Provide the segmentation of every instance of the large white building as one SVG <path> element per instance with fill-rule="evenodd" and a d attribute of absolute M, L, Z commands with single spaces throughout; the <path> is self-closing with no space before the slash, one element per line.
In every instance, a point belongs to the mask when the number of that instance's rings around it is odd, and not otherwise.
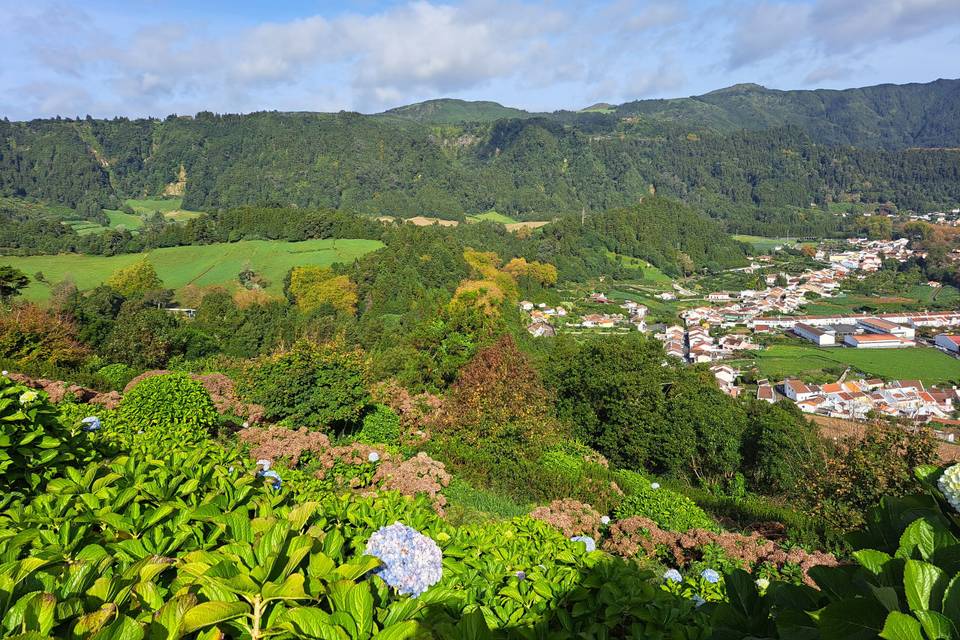
<path fill-rule="evenodd" d="M 804 323 L 797 323 L 793 328 L 793 332 L 800 337 L 805 339 L 819 346 L 835 346 L 836 342 L 835 333 L 817 328 Z"/>
<path fill-rule="evenodd" d="M 853 334 L 847 335 L 844 339 L 844 343 L 850 347 L 859 348 L 901 348 L 915 346 L 914 342 L 891 334 L 875 333 L 865 333 L 861 334 Z"/>

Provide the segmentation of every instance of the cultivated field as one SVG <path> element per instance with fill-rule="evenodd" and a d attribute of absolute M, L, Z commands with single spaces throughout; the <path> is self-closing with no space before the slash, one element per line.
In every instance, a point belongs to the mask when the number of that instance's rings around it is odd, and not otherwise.
<path fill-rule="evenodd" d="M 932 348 L 922 347 L 903 349 L 874 349 L 863 350 L 839 347 L 826 349 L 803 345 L 774 345 L 756 354 L 755 361 L 759 370 L 759 375 L 774 380 L 781 380 L 787 377 L 812 378 L 821 377 L 825 370 L 841 370 L 848 366 L 868 376 L 886 379 L 920 379 L 926 384 L 933 384 L 960 381 L 960 361 Z"/>
<path fill-rule="evenodd" d="M 383 246 L 379 241 L 352 239 L 312 240 L 294 243 L 283 241 L 248 241 L 198 246 L 188 246 L 157 249 L 146 254 L 166 286 L 173 289 L 178 289 L 188 284 L 237 286 L 237 275 L 247 263 L 271 282 L 268 291 L 279 293 L 282 289 L 282 278 L 292 266 L 311 265 L 325 266 L 338 262 L 347 262 Z M 70 254 L 48 256 L 1 257 L 0 263 L 9 264 L 29 274 L 43 272 L 48 282 L 55 283 L 69 276 L 82 289 L 88 289 L 105 282 L 115 270 L 138 261 L 145 254 L 128 254 L 108 257 Z M 49 297 L 50 287 L 33 281 L 24 293 L 27 300 L 42 301 Z"/>

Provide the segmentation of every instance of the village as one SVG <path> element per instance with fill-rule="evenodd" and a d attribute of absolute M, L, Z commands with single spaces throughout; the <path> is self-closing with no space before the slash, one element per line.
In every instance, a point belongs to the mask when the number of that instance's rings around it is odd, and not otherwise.
<path fill-rule="evenodd" d="M 766 288 L 696 293 L 675 282 L 669 290 L 654 295 L 658 300 L 703 299 L 706 304 L 686 307 L 678 313 L 681 324 L 648 323 L 648 306 L 629 299 L 620 303 L 594 291 L 583 300 L 590 305 L 617 305 L 618 312 L 575 314 L 573 304 L 551 306 L 524 301 L 520 309 L 529 315 L 528 331 L 535 337 L 556 335 L 558 321 L 567 330 L 637 331 L 647 333 L 663 343 L 666 355 L 691 364 L 709 364 L 721 390 L 734 398 L 744 393 L 740 369 L 732 363 L 746 353 L 763 351 L 762 336 L 790 336 L 819 347 L 841 349 L 905 349 L 921 343 L 957 357 L 960 353 L 960 332 L 960 311 L 921 311 L 866 314 L 801 315 L 811 298 L 827 299 L 840 294 L 845 281 L 880 270 L 885 260 L 905 261 L 922 255 L 911 250 L 906 239 L 885 241 L 850 238 L 841 250 L 818 248 L 812 257 L 822 266 L 793 275 L 774 269 L 772 256 L 758 256 L 744 272 L 761 272 Z M 951 421 L 960 404 L 957 388 L 926 388 L 920 380 L 851 379 L 816 385 L 789 378 L 774 382 L 764 379 L 756 381 L 756 399 L 767 402 L 790 401 L 806 413 L 861 421 L 877 414 L 918 422 Z"/>

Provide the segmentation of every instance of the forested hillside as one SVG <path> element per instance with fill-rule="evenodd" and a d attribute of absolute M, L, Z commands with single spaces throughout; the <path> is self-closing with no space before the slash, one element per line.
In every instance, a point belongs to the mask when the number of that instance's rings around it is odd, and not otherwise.
<path fill-rule="evenodd" d="M 791 125 L 797 126 L 819 143 L 888 148 L 919 147 L 954 147 L 960 145 L 960 80 L 940 80 L 931 83 L 899 85 L 888 84 L 845 90 L 803 90 L 783 91 L 773 90 L 754 84 L 741 84 L 695 97 L 664 100 L 641 100 L 620 105 L 617 110 L 618 116 L 639 115 L 659 120 L 701 124 L 718 131 L 759 130 Z"/>
<path fill-rule="evenodd" d="M 423 103 L 388 116 L 267 112 L 244 115 L 202 114 L 158 120 L 51 120 L 22 123 L 0 122 L 0 195 L 34 198 L 75 208 L 83 215 L 98 215 L 100 207 L 115 208 L 120 198 L 182 194 L 184 209 L 208 210 L 249 204 L 331 208 L 358 213 L 455 218 L 492 209 L 523 219 L 545 219 L 568 213 L 593 213 L 631 205 L 652 192 L 682 200 L 725 222 L 728 231 L 752 233 L 773 221 L 789 221 L 776 232 L 802 235 L 820 210 L 833 201 L 893 202 L 901 208 L 918 210 L 955 205 L 960 199 L 960 150 L 893 148 L 905 145 L 956 146 L 957 83 L 943 82 L 929 85 L 863 89 L 859 93 L 775 92 L 745 86 L 685 101 L 644 102 L 621 106 L 616 113 L 565 113 L 488 121 L 506 108 L 484 103 Z M 442 119 L 459 114 L 479 121 L 434 125 L 433 114 Z M 833 142 L 856 142 L 864 147 L 832 146 Z M 842 130 L 850 134 L 846 140 L 829 132 Z"/>

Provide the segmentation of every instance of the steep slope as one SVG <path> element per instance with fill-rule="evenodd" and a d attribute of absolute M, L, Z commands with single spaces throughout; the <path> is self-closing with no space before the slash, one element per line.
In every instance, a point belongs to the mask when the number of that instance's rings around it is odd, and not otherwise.
<path fill-rule="evenodd" d="M 908 147 L 960 147 L 960 80 L 938 80 L 927 84 L 885 85 L 843 90 L 779 91 L 752 84 L 737 85 L 699 96 L 664 100 L 641 100 L 620 105 L 616 113 L 622 117 L 641 116 L 664 122 L 676 122 L 727 132 L 743 129 L 760 130 L 791 125 L 799 127 L 815 141 L 826 144 L 846 144 L 863 147 L 903 148 Z"/>

